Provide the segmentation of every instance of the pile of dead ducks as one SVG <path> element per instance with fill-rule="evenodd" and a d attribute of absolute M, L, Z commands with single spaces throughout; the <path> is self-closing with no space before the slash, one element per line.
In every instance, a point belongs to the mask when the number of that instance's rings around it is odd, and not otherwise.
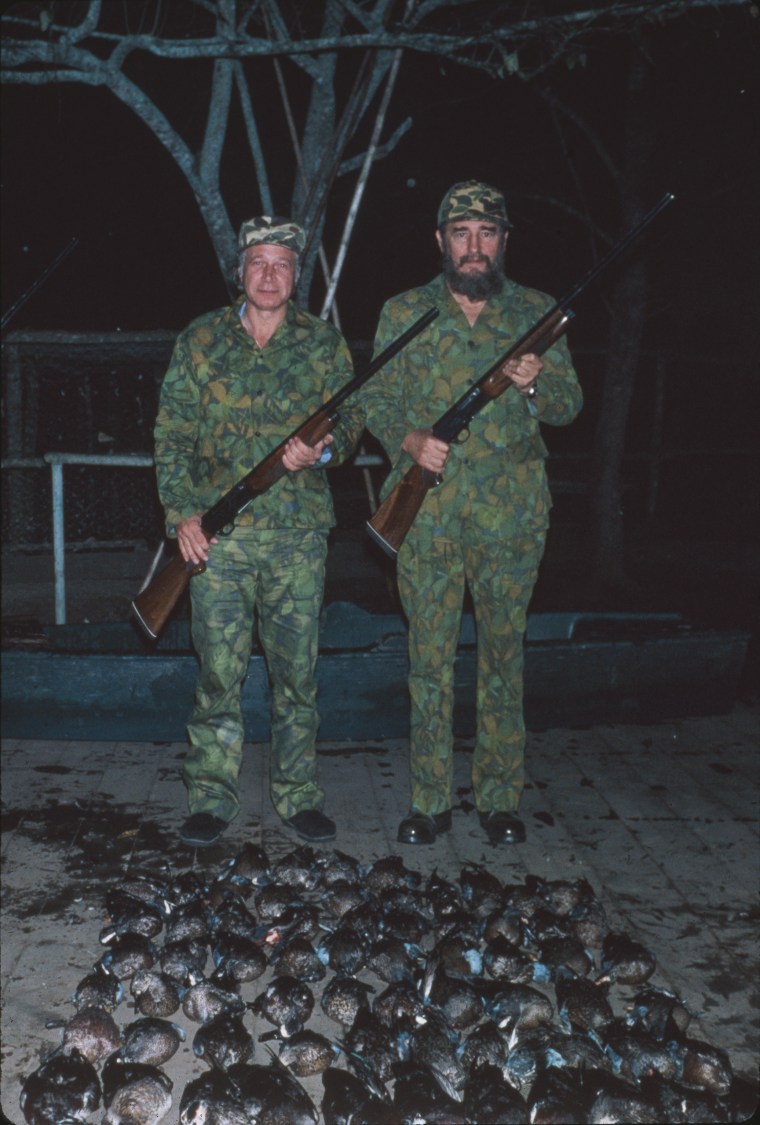
<path fill-rule="evenodd" d="M 171 879 L 143 873 L 124 879 L 105 896 L 108 923 L 100 934 L 103 953 L 73 993 L 75 1012 L 62 1026 L 62 1042 L 25 1081 L 19 1102 L 27 1125 L 58 1125 L 95 1120 L 107 1125 L 152 1125 L 168 1119 L 186 1125 L 366 1125 L 488 1123 L 729 1122 L 741 1119 L 726 1053 L 688 1034 L 692 1013 L 678 996 L 652 984 L 656 957 L 632 937 L 609 927 L 603 906 L 586 880 L 550 881 L 530 875 L 520 884 L 504 884 L 482 866 L 466 866 L 455 884 L 434 873 L 425 879 L 394 855 L 367 866 L 337 851 L 318 852 L 302 845 L 273 863 L 259 846 L 248 844 L 214 873 L 190 869 Z M 170 1060 L 190 1035 L 198 1072 L 180 1091 L 173 1088 Z M 334 1032 L 323 1036 L 308 1025 L 318 1004 Z M 310 1097 L 300 1079 L 321 1075 L 322 1099 Z M 180 1010 L 191 1032 L 175 1021 Z"/>

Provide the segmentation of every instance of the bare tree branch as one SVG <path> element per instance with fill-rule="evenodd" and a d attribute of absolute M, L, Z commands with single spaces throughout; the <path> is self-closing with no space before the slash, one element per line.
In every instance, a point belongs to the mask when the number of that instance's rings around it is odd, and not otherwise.
<path fill-rule="evenodd" d="M 264 38 L 242 34 L 238 27 L 230 35 L 176 39 L 147 35 L 126 36 L 129 50 L 142 50 L 156 57 L 175 60 L 224 57 L 241 59 L 286 55 L 314 77 L 314 56 L 339 50 L 400 49 L 441 56 L 498 76 L 499 66 L 493 59 L 494 46 L 518 48 L 532 42 L 543 42 L 548 35 L 563 33 L 575 37 L 588 33 L 624 29 L 637 20 L 661 21 L 705 8 L 751 7 L 754 0 L 650 0 L 585 6 L 574 11 L 531 19 L 493 19 L 479 22 L 477 33 L 450 33 L 421 28 L 419 15 L 415 21 L 416 30 L 406 30 L 403 25 L 396 28 L 376 28 L 365 32 L 294 38 L 288 31 L 273 0 L 268 0 L 265 11 L 273 26 L 273 36 Z M 6 39 L 2 52 L 3 81 L 15 81 L 14 68 L 31 63 L 53 62 L 54 40 Z M 465 8 L 469 0 L 427 0 L 425 15 L 438 13 L 445 7 Z M 100 30 L 90 34 L 94 41 L 125 43 L 124 35 Z M 35 21 L 6 15 L 5 24 L 36 29 Z M 47 33 L 70 34 L 71 29 L 52 23 Z M 493 11 L 506 13 L 510 5 L 500 5 Z"/>
<path fill-rule="evenodd" d="M 244 119 L 248 141 L 254 163 L 263 212 L 271 214 L 273 210 L 272 198 L 266 165 L 249 90 L 241 64 L 236 61 L 234 73 Z"/>
<path fill-rule="evenodd" d="M 315 225 L 312 257 L 304 263 L 302 295 L 309 285 L 333 179 L 364 167 L 367 153 L 350 153 L 347 147 L 367 117 L 393 57 L 403 60 L 411 53 L 432 55 L 499 78 L 534 79 L 608 34 L 710 8 L 752 8 L 752 0 L 581 0 L 561 13 L 525 17 L 535 9 L 520 0 L 410 0 L 401 8 L 397 0 L 323 0 L 322 6 L 293 0 L 194 0 L 181 6 L 146 0 L 134 31 L 130 19 L 137 7 L 92 0 L 87 4 L 40 4 L 38 18 L 13 13 L 35 11 L 33 4 L 11 9 L 2 19 L 4 34 L 0 47 L 0 80 L 8 84 L 37 86 L 63 82 L 106 87 L 141 119 L 172 157 L 190 185 L 210 235 L 222 273 L 229 278 L 235 262 L 234 234 L 221 191 L 221 171 L 234 93 L 239 99 L 262 205 L 272 208 L 271 190 L 256 122 L 259 64 L 287 58 L 298 68 L 307 84 L 299 121 L 293 120 L 291 214 Z M 204 136 L 198 152 L 167 119 L 160 96 L 140 87 L 139 68 L 132 61 L 141 55 L 169 66 L 197 60 L 211 60 Z M 345 95 L 356 74 L 356 52 L 373 60 L 360 94 Z M 391 152 L 412 123 L 408 116 L 372 154 L 376 161 Z M 610 173 L 613 166 L 587 129 L 586 136 Z M 288 158 L 281 150 L 276 154 L 281 166 Z"/>

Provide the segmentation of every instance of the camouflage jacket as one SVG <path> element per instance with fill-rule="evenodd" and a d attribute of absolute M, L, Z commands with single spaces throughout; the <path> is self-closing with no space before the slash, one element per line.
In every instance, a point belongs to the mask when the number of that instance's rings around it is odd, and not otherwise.
<path fill-rule="evenodd" d="M 429 427 L 519 339 L 554 303 L 547 295 L 506 280 L 501 294 L 487 302 L 472 328 L 440 275 L 429 284 L 390 299 L 382 310 L 375 343 L 378 351 L 432 305 L 438 307 L 441 315 L 374 378 L 360 393 L 369 428 L 386 448 L 392 467 L 382 493 L 385 497 L 414 462 L 400 447 L 409 430 Z M 473 418 L 467 439 L 452 446 L 442 484 L 429 492 L 415 523 L 437 536 L 445 536 L 452 522 L 464 518 L 495 534 L 513 535 L 528 522 L 537 528 L 546 527 L 551 503 L 544 468 L 547 451 L 538 424 L 566 425 L 576 417 L 582 405 L 582 394 L 564 338 L 542 356 L 544 366 L 534 399 L 527 399 L 510 388 Z"/>
<path fill-rule="evenodd" d="M 353 376 L 351 356 L 343 339 L 334 327 L 289 303 L 285 320 L 261 351 L 239 322 L 242 298 L 232 306 L 200 316 L 179 336 L 162 386 L 154 436 L 158 488 L 170 536 L 180 520 L 208 509 Z M 259 530 L 293 527 L 328 528 L 335 523 L 332 499 L 325 473 L 318 468 L 289 472 L 241 513 L 235 524 Z M 341 419 L 333 432 L 330 466 L 349 456 L 363 428 L 363 415 L 354 397 L 341 406 Z"/>

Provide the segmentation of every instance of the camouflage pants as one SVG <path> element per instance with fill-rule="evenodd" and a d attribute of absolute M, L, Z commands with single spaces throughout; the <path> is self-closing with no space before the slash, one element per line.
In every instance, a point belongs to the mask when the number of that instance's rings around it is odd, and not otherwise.
<path fill-rule="evenodd" d="M 409 622 L 411 721 L 411 807 L 427 814 L 441 813 L 452 806 L 454 665 L 466 582 L 474 603 L 477 638 L 476 735 L 472 768 L 475 802 L 479 811 L 516 811 L 524 785 L 523 644 L 528 609 L 545 543 L 545 532 L 540 529 L 507 541 L 465 527 L 457 540 L 411 534 L 399 550 L 397 571 L 400 597 Z"/>
<path fill-rule="evenodd" d="M 324 794 L 317 782 L 315 741 L 318 727 L 315 672 L 317 656 L 319 614 L 323 597 L 327 532 L 303 529 L 246 533 L 239 528 L 212 548 L 206 571 L 191 580 L 192 638 L 201 663 L 193 711 L 187 729 L 191 746 L 183 770 L 190 812 L 206 811 L 229 821 L 239 812 L 238 778 L 241 766 L 244 732 L 240 699 L 252 649 L 252 633 L 255 615 L 269 675 L 272 696 L 270 796 L 279 815 L 287 819 L 302 809 L 323 808 Z"/>

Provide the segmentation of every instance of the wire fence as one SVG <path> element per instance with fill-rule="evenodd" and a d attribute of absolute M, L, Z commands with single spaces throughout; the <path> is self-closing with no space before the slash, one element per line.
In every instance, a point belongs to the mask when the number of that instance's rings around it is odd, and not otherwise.
<path fill-rule="evenodd" d="M 3 549 L 17 551 L 52 549 L 54 512 L 51 465 L 58 463 L 61 475 L 60 525 L 64 543 L 71 549 L 140 545 L 156 548 L 164 534 L 152 463 L 152 433 L 162 381 L 176 336 L 170 332 L 120 333 L 65 333 L 21 332 L 8 335 L 2 345 L 3 374 L 2 399 L 3 445 L 1 492 Z M 758 452 L 747 398 L 755 379 L 751 367 L 725 357 L 734 375 L 721 391 L 720 410 L 711 415 L 700 407 L 698 385 L 717 365 L 709 356 L 644 356 L 633 396 L 623 467 L 626 502 L 633 520 L 660 516 L 677 522 L 687 518 L 699 526 L 722 521 L 736 534 L 747 530 L 758 510 Z M 603 351 L 579 350 L 575 355 L 587 400 L 583 413 L 572 427 L 544 428 L 550 451 L 548 467 L 557 518 L 583 516 L 593 476 L 592 452 L 605 357 Z M 386 462 L 379 445 L 368 437 L 354 465 L 331 473 L 340 524 L 362 526 Z M 360 342 L 351 346 L 358 365 L 367 361 L 369 346 Z"/>

